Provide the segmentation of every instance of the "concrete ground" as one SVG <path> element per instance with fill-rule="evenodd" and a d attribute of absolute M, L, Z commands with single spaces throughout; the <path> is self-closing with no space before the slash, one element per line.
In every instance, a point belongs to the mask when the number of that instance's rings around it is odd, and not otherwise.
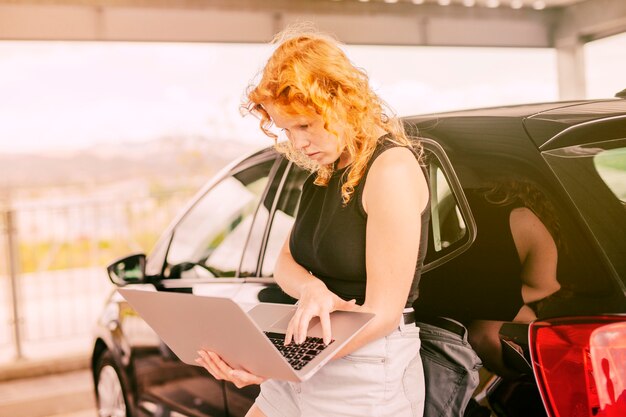
<path fill-rule="evenodd" d="M 87 369 L 83 369 L 49 375 L 16 379 L 0 382 L 0 416 L 13 417 L 97 417 L 91 375 Z"/>

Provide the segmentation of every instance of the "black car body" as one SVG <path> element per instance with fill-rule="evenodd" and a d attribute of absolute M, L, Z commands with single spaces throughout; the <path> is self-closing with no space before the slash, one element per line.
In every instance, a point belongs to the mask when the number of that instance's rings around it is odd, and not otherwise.
<path fill-rule="evenodd" d="M 541 190 L 559 215 L 560 240 L 567 245 L 559 254 L 557 273 L 563 296 L 549 297 L 540 307 L 538 320 L 532 323 L 505 323 L 499 332 L 504 344 L 516 347 L 509 362 L 519 370 L 519 377 L 506 379 L 485 373 L 474 398 L 498 416 L 612 416 L 626 409 L 626 219 L 626 99 L 616 99 L 546 103 L 463 111 L 403 118 L 409 136 L 422 139 L 431 186 L 431 217 L 429 245 L 422 279 L 428 279 L 429 271 L 464 259 L 481 229 L 467 195 L 492 183 L 495 178 L 518 178 Z M 294 219 L 301 185 L 308 174 L 280 157 L 270 148 L 231 164 L 206 186 L 163 235 L 148 258 L 138 255 L 122 259 L 108 268 L 113 280 L 120 285 L 131 285 L 159 291 L 177 291 L 230 297 L 241 303 L 294 302 L 280 291 L 272 279 L 273 263 Z M 98 322 L 92 364 L 100 415 L 155 416 L 243 416 L 254 400 L 259 387 L 238 389 L 229 383 L 212 379 L 204 369 L 182 364 L 118 294 L 113 293 Z M 481 276 L 467 276 L 467 280 L 480 280 Z"/>

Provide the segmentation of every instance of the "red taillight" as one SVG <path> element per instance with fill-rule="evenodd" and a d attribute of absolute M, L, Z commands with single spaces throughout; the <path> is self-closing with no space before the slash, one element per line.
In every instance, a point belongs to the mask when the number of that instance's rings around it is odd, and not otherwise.
<path fill-rule="evenodd" d="M 534 322 L 530 328 L 530 344 L 534 371 L 544 403 L 550 416 L 557 417 L 601 417 L 626 416 L 626 410 L 623 403 L 626 399 L 625 381 L 623 377 L 626 373 L 626 347 L 615 340 L 626 340 L 626 317 L 622 316 L 592 317 L 556 319 Z M 594 361 L 602 365 L 604 357 L 609 361 L 609 376 L 614 388 L 614 402 L 606 401 L 607 380 L 598 379 L 603 369 L 593 365 Z M 618 326 L 617 330 L 623 334 L 621 339 L 614 336 L 616 329 L 609 334 L 605 331 L 607 325 Z M 592 360 L 591 347 L 594 347 L 594 360 Z M 616 400 L 622 396 L 621 405 Z"/>
<path fill-rule="evenodd" d="M 602 417 L 626 417 L 626 322 L 620 322 L 600 327 L 593 331 L 590 338 L 590 354 L 595 383 L 597 387 L 598 396 L 601 412 Z"/>

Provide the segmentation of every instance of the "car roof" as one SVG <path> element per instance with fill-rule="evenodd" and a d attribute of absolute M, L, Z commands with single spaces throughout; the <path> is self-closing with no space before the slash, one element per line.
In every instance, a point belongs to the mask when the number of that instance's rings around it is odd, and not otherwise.
<path fill-rule="evenodd" d="M 626 100 L 621 98 L 612 99 L 568 101 L 526 104 L 436 113 L 425 115 L 405 117 L 401 118 L 408 124 L 409 133 L 414 125 L 418 130 L 425 127 L 429 129 L 436 129 L 439 121 L 457 119 L 472 119 L 501 118 L 518 119 L 522 122 L 527 133 L 537 147 L 541 147 L 563 131 L 578 125 L 619 116 L 626 117 Z"/>

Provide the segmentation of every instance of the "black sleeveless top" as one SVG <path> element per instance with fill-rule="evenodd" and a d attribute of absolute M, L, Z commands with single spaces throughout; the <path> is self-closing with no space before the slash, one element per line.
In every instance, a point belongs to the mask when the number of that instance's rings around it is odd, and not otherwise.
<path fill-rule="evenodd" d="M 378 156 L 388 149 L 402 145 L 391 142 L 389 134 L 378 139 L 378 145 L 367 166 L 364 176 L 356 187 L 348 204 L 344 208 L 341 196 L 341 187 L 345 180 L 346 167 L 335 171 L 326 187 L 314 185 L 315 174 L 311 175 L 304 183 L 299 207 L 290 239 L 290 251 L 295 261 L 325 283 L 329 289 L 343 299 L 348 300 L 355 299 L 358 304 L 364 304 L 367 274 L 365 250 L 367 215 L 362 206 L 362 195 L 366 177 L 372 164 Z M 426 251 L 428 234 L 429 209 L 424 209 L 421 218 L 421 231 L 420 248 L 413 281 L 406 306 L 410 306 L 417 297 L 421 268 Z"/>
<path fill-rule="evenodd" d="M 484 196 L 484 189 L 466 193 L 473 212 L 478 232 L 475 240 L 467 252 L 453 260 L 425 273 L 420 284 L 420 296 L 413 305 L 417 315 L 450 317 L 464 323 L 477 319 L 507 321 L 512 320 L 524 303 L 521 294 L 522 282 L 521 278 L 522 266 L 513 238 L 510 226 L 510 213 L 515 208 L 524 206 L 520 201 L 507 205 L 495 205 L 487 201 Z"/>

